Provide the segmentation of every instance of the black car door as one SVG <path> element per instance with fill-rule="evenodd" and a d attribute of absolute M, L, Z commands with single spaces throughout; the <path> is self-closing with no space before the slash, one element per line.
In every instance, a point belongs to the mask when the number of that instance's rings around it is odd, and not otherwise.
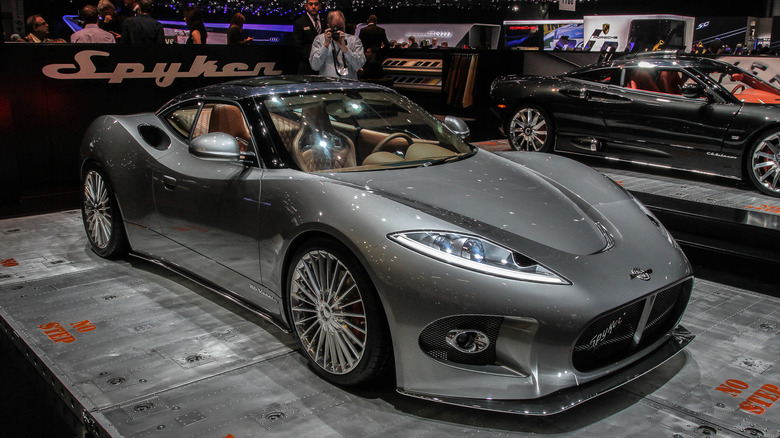
<path fill-rule="evenodd" d="M 696 162 L 707 161 L 707 152 L 721 152 L 724 136 L 730 123 L 739 109 L 739 104 L 726 103 L 714 96 L 707 94 L 695 98 L 682 96 L 681 89 L 687 83 L 700 83 L 683 71 L 673 68 L 653 68 L 631 67 L 625 69 L 619 85 L 612 86 L 618 98 L 605 101 L 603 105 L 606 127 L 611 140 L 602 146 L 602 154 L 615 157 L 643 161 L 683 168 L 702 168 Z"/>

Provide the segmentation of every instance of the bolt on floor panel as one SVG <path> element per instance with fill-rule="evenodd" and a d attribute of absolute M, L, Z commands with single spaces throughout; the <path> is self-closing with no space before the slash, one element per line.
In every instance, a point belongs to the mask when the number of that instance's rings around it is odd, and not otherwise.
<path fill-rule="evenodd" d="M 67 403 L 88 422 L 93 420 L 97 436 L 152 437 L 479 437 L 560 437 L 605 436 L 613 437 L 780 436 L 780 370 L 776 367 L 780 351 L 780 299 L 702 280 L 697 281 L 683 323 L 697 337 L 682 353 L 643 377 L 566 412 L 551 417 L 523 417 L 438 404 L 398 395 L 390 380 L 368 388 L 342 388 L 323 381 L 310 370 L 292 337 L 259 317 L 208 290 L 154 264 L 130 258 L 107 262 L 89 251 L 78 211 L 0 221 L 0 316 L 3 336 L 8 336 Z"/>

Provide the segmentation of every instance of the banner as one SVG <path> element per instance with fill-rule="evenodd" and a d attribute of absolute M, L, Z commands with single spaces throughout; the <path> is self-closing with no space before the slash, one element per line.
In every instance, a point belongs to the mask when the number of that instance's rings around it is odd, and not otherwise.
<path fill-rule="evenodd" d="M 285 46 L 229 46 L 57 44 L 6 43 L 3 47 L 3 61 L 0 65 L 0 77 L 5 86 L 0 87 L 0 171 L 0 204 L 14 201 L 25 194 L 56 187 L 77 187 L 79 175 L 79 148 L 84 133 L 90 123 L 100 115 L 154 112 L 168 100 L 187 90 L 244 77 L 295 73 L 297 68 L 296 52 Z"/>

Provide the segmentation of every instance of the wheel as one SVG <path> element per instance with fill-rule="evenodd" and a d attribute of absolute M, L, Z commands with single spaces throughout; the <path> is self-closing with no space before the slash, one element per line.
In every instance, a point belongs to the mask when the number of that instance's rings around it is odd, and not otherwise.
<path fill-rule="evenodd" d="M 510 147 L 515 150 L 546 152 L 551 151 L 554 140 L 554 128 L 552 120 L 542 108 L 538 106 L 529 104 L 520 106 L 509 121 L 506 131 Z"/>
<path fill-rule="evenodd" d="M 407 141 L 408 145 L 414 144 L 414 139 L 409 135 L 405 133 L 401 132 L 397 132 L 389 135 L 384 138 L 376 145 L 372 151 L 374 153 L 382 150 L 388 142 L 396 138 L 402 138 Z"/>
<path fill-rule="evenodd" d="M 342 385 L 354 385 L 368 382 L 380 376 L 388 369 L 392 350 L 386 320 L 377 294 L 368 276 L 352 253 L 340 245 L 325 239 L 316 239 L 306 244 L 297 251 L 291 261 L 287 275 L 287 310 L 290 323 L 305 355 L 316 372 L 331 382 Z"/>
<path fill-rule="evenodd" d="M 764 136 L 751 148 L 747 163 L 747 173 L 752 183 L 761 191 L 767 194 L 780 197 L 780 131 L 774 131 Z"/>
<path fill-rule="evenodd" d="M 121 215 L 111 186 L 103 171 L 98 166 L 93 165 L 88 167 L 82 182 L 82 216 L 87 236 L 92 250 L 100 256 L 106 258 L 112 258 L 124 255 L 129 248 Z"/>

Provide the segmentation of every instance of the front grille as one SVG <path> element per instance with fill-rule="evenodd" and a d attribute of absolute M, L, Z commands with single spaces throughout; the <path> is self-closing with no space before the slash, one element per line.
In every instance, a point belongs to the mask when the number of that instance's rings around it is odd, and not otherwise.
<path fill-rule="evenodd" d="M 469 365 L 488 365 L 496 362 L 496 352 L 495 347 L 499 330 L 503 321 L 502 317 L 472 315 L 461 315 L 441 319 L 430 324 L 420 333 L 419 342 L 420 348 L 428 355 L 438 360 Z M 478 330 L 488 336 L 490 344 L 485 350 L 475 353 L 465 353 L 457 350 L 446 343 L 446 337 L 449 332 L 456 329 L 471 330 Z"/>
<path fill-rule="evenodd" d="M 590 324 L 576 342 L 572 359 L 574 367 L 580 371 L 587 372 L 622 360 L 651 345 L 673 329 L 683 312 L 689 299 L 692 287 L 692 279 L 651 295 L 639 301 L 617 309 L 599 317 Z M 647 315 L 646 320 L 642 319 L 643 312 Z"/>

